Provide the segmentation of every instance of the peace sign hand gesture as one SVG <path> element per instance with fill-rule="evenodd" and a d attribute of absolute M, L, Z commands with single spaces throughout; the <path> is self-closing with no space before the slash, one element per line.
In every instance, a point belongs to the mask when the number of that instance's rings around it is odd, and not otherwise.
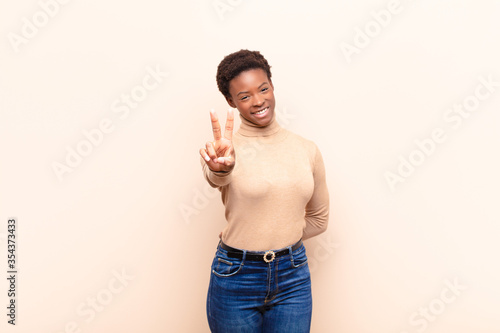
<path fill-rule="evenodd" d="M 234 115 L 231 109 L 228 112 L 227 119 L 225 127 L 224 136 L 221 135 L 221 130 L 217 115 L 214 110 L 209 111 L 211 119 L 214 138 L 214 141 L 208 141 L 205 148 L 200 149 L 200 155 L 205 159 L 206 163 L 211 170 L 216 172 L 218 171 L 229 172 L 234 168 L 235 162 L 235 154 L 232 142 L 232 136 L 234 120 Z"/>

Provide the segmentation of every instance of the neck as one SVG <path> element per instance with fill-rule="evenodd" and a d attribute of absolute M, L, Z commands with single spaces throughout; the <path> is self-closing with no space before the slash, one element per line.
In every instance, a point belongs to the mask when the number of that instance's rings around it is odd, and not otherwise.
<path fill-rule="evenodd" d="M 251 122 L 243 117 L 240 112 L 239 116 L 241 120 L 241 124 L 237 132 L 244 136 L 270 136 L 275 134 L 280 131 L 281 127 L 277 121 L 275 112 L 273 112 L 272 118 L 268 125 L 262 126 L 256 124 Z"/>

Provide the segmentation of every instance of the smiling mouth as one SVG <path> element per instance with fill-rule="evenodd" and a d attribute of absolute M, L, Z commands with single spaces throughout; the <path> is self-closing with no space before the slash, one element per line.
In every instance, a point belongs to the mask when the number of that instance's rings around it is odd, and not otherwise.
<path fill-rule="evenodd" d="M 265 108 L 260 110 L 252 113 L 252 114 L 259 115 L 263 114 L 270 108 L 268 107 Z"/>

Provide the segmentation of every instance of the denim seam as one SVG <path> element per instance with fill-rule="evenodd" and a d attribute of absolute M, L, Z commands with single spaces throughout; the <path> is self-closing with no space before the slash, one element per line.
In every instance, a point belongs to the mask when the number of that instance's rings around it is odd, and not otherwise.
<path fill-rule="evenodd" d="M 275 267 L 275 294 L 278 294 L 279 290 L 278 285 L 278 274 L 279 258 L 276 262 Z"/>
<path fill-rule="evenodd" d="M 266 303 L 268 302 L 268 298 L 270 294 L 270 290 L 271 272 L 271 263 L 268 263 L 267 281 L 267 292 L 265 298 L 264 303 Z"/>

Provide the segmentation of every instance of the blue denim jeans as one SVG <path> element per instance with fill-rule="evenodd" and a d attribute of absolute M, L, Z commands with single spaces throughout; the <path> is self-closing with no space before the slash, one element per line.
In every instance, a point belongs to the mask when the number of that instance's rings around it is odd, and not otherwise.
<path fill-rule="evenodd" d="M 310 331 L 312 308 L 312 300 L 310 275 L 305 248 L 303 244 L 294 251 L 288 246 L 289 253 L 276 258 L 271 262 L 246 260 L 244 254 L 242 259 L 236 259 L 228 256 L 227 251 L 221 248 L 219 243 L 212 263 L 206 308 L 209 325 L 211 332 L 220 333 L 252 333 L 256 332 L 265 333 L 304 333 Z M 283 250 L 278 248 L 275 252 Z"/>

